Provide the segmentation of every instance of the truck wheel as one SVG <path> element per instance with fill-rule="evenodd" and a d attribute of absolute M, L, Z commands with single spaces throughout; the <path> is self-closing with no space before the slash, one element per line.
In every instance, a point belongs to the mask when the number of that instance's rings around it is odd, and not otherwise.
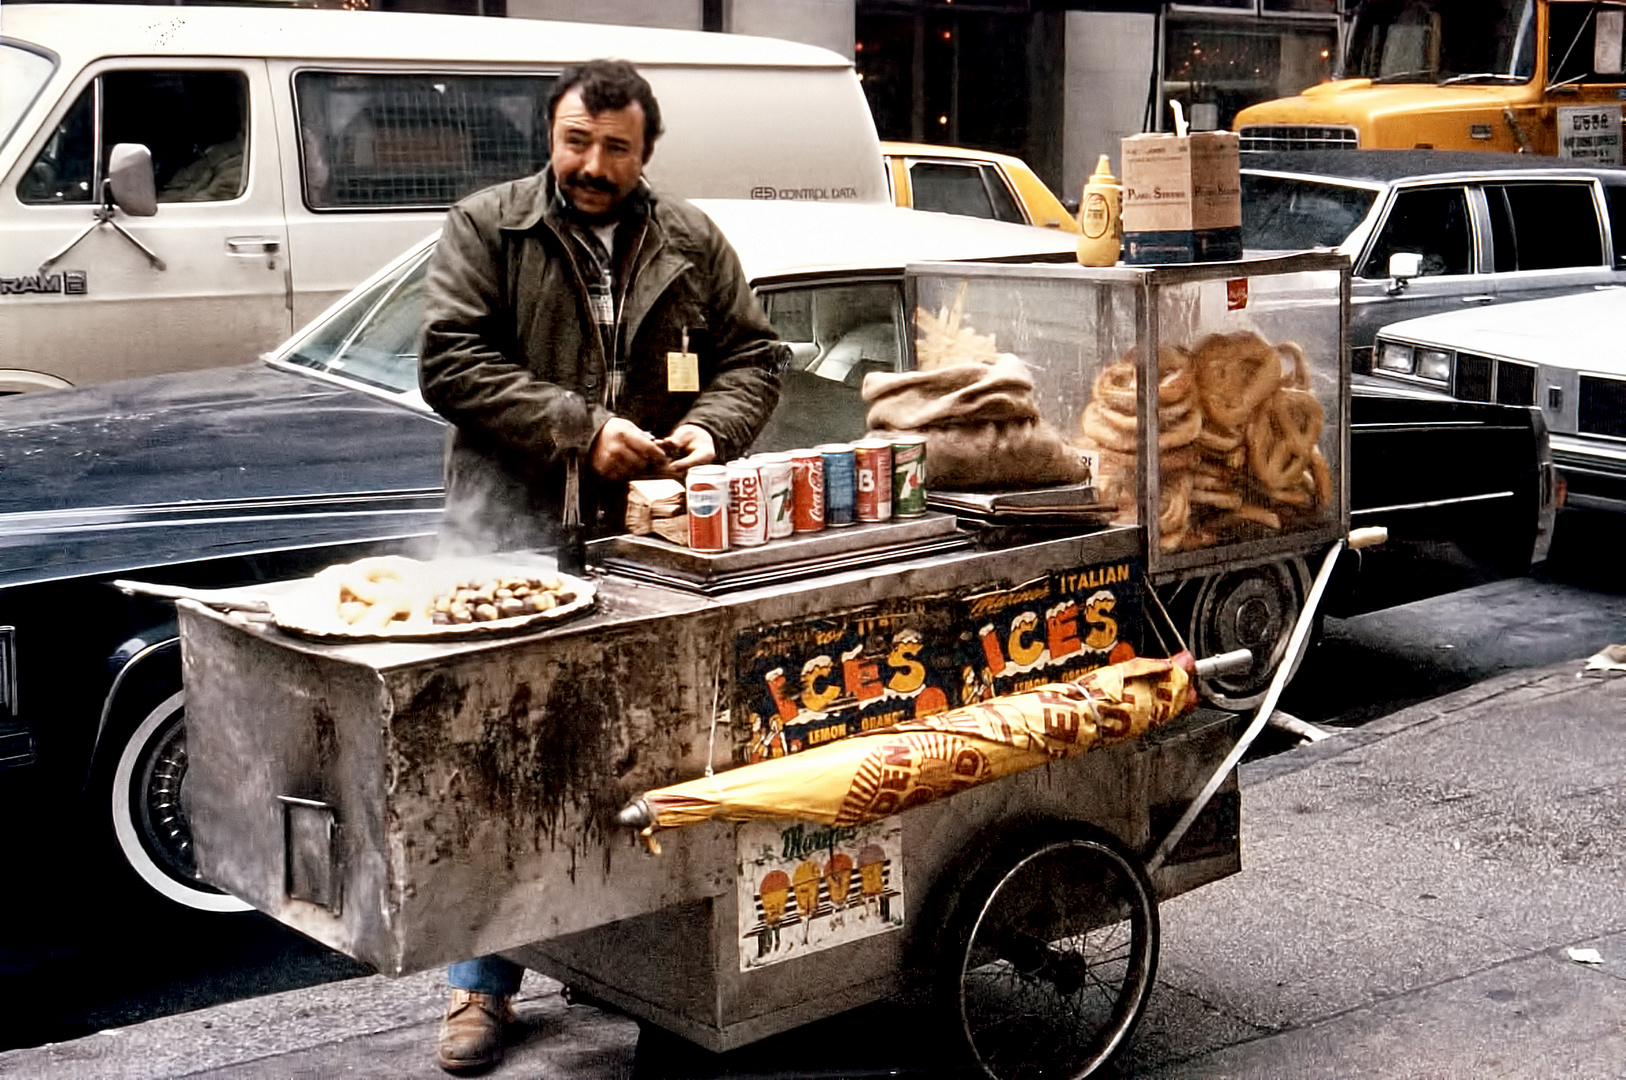
<path fill-rule="evenodd" d="M 1071 823 L 1019 849 L 1015 859 L 995 860 L 968 885 L 948 922 L 938 999 L 972 1059 L 993 1080 L 1088 1077 L 1109 1063 L 1127 1044 L 1140 1019 L 1156 974 L 1159 919 L 1154 894 L 1141 863 L 1104 831 Z"/>
<path fill-rule="evenodd" d="M 1214 575 L 1199 582 L 1188 606 L 1181 603 L 1174 612 L 1177 621 L 1185 614 L 1187 644 L 1195 656 L 1204 657 L 1244 648 L 1251 650 L 1255 660 L 1248 670 L 1199 681 L 1201 695 L 1219 708 L 1236 711 L 1252 709 L 1262 701 L 1287 645 L 1312 581 L 1304 559 L 1293 559 Z"/>
<path fill-rule="evenodd" d="M 113 835 L 124 862 L 139 879 L 166 899 L 196 910 L 222 913 L 248 911 L 251 906 L 198 880 L 193 854 L 191 832 L 180 797 L 187 767 L 184 718 L 184 692 L 177 691 L 162 701 L 145 716 L 128 738 L 114 768 L 110 791 L 110 811 Z"/>

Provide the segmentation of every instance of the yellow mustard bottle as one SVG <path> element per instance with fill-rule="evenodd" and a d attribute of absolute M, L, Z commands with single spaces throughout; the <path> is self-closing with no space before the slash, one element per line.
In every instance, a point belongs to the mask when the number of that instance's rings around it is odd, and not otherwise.
<path fill-rule="evenodd" d="M 1119 261 L 1121 250 L 1121 232 L 1122 187 L 1112 174 L 1108 155 L 1101 154 L 1095 172 L 1084 186 L 1078 216 L 1081 231 L 1077 247 L 1078 262 L 1086 266 L 1113 266 Z"/>

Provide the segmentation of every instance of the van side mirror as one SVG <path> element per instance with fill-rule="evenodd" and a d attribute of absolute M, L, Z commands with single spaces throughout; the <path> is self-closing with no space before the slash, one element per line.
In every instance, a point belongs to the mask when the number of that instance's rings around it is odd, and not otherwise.
<path fill-rule="evenodd" d="M 132 143 L 118 143 L 111 150 L 105 191 L 107 199 L 131 216 L 154 216 L 157 211 L 155 183 L 151 152 L 145 145 Z"/>
<path fill-rule="evenodd" d="M 1388 291 L 1390 295 L 1397 295 L 1405 289 L 1410 280 L 1421 274 L 1423 259 L 1422 254 L 1415 252 L 1396 252 L 1391 254 L 1388 266 L 1388 273 L 1391 279 Z"/>

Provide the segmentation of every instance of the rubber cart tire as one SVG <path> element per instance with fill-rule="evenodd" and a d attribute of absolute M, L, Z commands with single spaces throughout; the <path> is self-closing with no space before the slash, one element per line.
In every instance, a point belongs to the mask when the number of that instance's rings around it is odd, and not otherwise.
<path fill-rule="evenodd" d="M 1070 823 L 1047 829 L 1007 857 L 993 859 L 964 889 L 947 922 L 937 1003 L 964 1044 L 963 1050 L 992 1080 L 1028 1080 L 1090 1077 L 1125 1048 L 1142 1014 L 1156 973 L 1159 925 L 1155 897 L 1141 862 L 1109 835 L 1090 826 Z"/>
<path fill-rule="evenodd" d="M 1246 647 L 1254 653 L 1254 662 L 1246 671 L 1200 680 L 1198 688 L 1204 699 L 1224 710 L 1241 711 L 1252 709 L 1262 701 L 1282 657 L 1311 585 L 1310 569 L 1302 558 L 1292 559 L 1215 574 L 1191 585 L 1172 609 L 1175 619 L 1182 623 L 1189 649 L 1198 657 L 1211 656 Z"/>

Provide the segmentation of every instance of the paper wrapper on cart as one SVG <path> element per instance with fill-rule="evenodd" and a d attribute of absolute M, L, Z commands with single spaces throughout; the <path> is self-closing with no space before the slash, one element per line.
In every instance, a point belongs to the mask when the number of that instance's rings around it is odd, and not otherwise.
<path fill-rule="evenodd" d="M 892 726 L 799 753 L 648 792 L 643 798 L 654 827 L 684 826 L 708 820 L 796 819 L 839 826 L 856 826 L 1055 760 L 1135 737 L 1195 706 L 1189 674 L 1178 660 L 1136 659 L 1098 669 L 1071 683 L 1058 683 Z"/>

